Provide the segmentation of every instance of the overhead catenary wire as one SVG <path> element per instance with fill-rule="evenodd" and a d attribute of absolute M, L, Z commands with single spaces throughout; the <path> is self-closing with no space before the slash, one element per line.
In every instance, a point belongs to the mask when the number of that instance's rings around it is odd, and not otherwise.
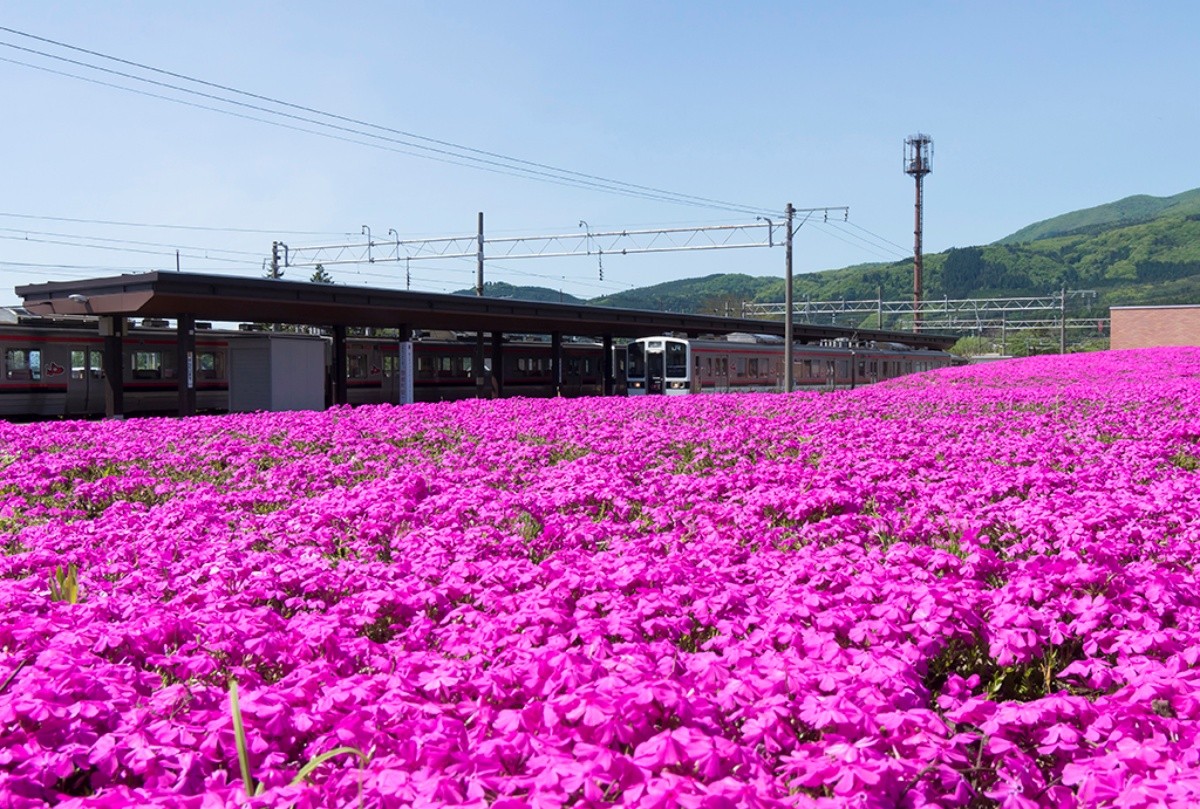
<path fill-rule="evenodd" d="M 198 246 L 124 239 L 91 235 L 67 234 L 56 232 L 52 232 L 0 227 L 0 238 L 26 240 L 28 236 L 51 237 L 62 239 L 73 239 L 82 242 L 92 241 L 120 245 L 132 245 L 140 247 L 160 247 L 172 250 L 189 250 L 255 257 L 259 257 L 261 253 L 257 251 L 202 247 Z M 25 234 L 25 238 L 18 236 L 7 236 L 2 234 Z M 91 246 L 82 243 L 80 246 Z"/>
<path fill-rule="evenodd" d="M 831 227 L 832 223 L 814 222 L 813 226 L 823 232 L 830 237 L 861 250 L 866 250 L 882 260 L 890 262 L 901 260 L 895 253 L 887 252 L 866 240 L 853 234 L 841 232 L 836 232 L 835 228 Z"/>
<path fill-rule="evenodd" d="M 150 250 L 127 246 L 83 243 L 58 239 L 32 238 L 0 235 L 1 240 L 74 247 L 84 247 L 88 249 L 115 251 L 145 255 L 175 257 L 175 247 L 168 250 Z M 202 255 L 180 254 L 192 260 L 205 261 L 209 260 L 216 261 L 237 262 L 238 260 L 225 257 L 211 259 Z M 256 266 L 260 261 L 247 259 L 240 262 L 250 266 Z M 250 253 L 246 255 L 255 255 Z"/>
<path fill-rule="evenodd" d="M 592 175 L 471 147 L 308 107 L 128 60 L 6 27 L 0 25 L 0 31 L 164 76 L 317 116 L 344 123 L 332 123 L 138 75 L 7 42 L 0 42 L 1 46 L 130 80 L 280 117 L 416 149 L 426 158 L 429 154 L 457 159 L 477 168 L 490 168 L 503 173 L 610 193 L 678 204 L 752 214 L 763 213 L 763 207 L 735 203 Z M 118 89 L 141 92 L 125 86 L 99 82 Z M 39 66 L 12 60 L 4 60 L 32 68 L 46 69 Z M 148 94 L 166 100 L 191 103 L 165 96 Z M 73 78 L 94 81 L 74 74 L 62 74 Z M 203 107 L 214 111 L 236 114 L 219 108 Z M 387 134 L 364 131 L 361 126 Z"/>
<path fill-rule="evenodd" d="M 339 236 L 346 234 L 342 231 L 312 231 L 254 228 L 205 226 L 156 223 L 145 223 L 89 218 L 79 218 L 15 213 L 11 212 L 0 212 L 0 218 L 12 218 L 29 220 L 61 222 L 76 224 L 87 224 L 152 229 L 201 231 L 225 233 L 241 233 L 257 235 L 294 235 L 317 236 Z"/>
<path fill-rule="evenodd" d="M 774 209 L 670 191 L 649 185 L 627 182 L 488 151 L 310 107 L 140 63 L 0 25 L 1 32 L 207 89 L 203 90 L 0 40 L 0 46 L 114 77 L 127 82 L 139 83 L 236 108 L 230 109 L 67 72 L 27 62 L 0 57 L 2 61 L 132 93 L 345 142 L 531 180 L 687 206 L 757 215 L 777 215 Z M 827 235 L 860 249 L 867 249 L 877 255 L 898 245 L 853 223 L 847 224 L 868 236 L 864 237 L 828 223 Z M 44 217 L 48 221 L 71 221 L 138 227 L 169 227 L 217 232 L 271 233 L 275 235 L 329 235 L 329 232 L 291 231 L 113 222 L 105 220 L 72 220 L 66 217 Z M 565 276 L 533 273 L 503 268 L 506 273 L 557 281 Z M 573 276 L 572 284 L 599 287 Z M 259 256 L 248 251 L 219 251 L 227 253 Z M 190 260 L 213 261 L 210 257 L 188 256 Z M 28 215 L 0 213 L 0 216 L 32 217 Z M 260 115 L 251 115 L 237 110 L 249 110 Z M 247 266 L 258 263 L 247 259 Z"/>

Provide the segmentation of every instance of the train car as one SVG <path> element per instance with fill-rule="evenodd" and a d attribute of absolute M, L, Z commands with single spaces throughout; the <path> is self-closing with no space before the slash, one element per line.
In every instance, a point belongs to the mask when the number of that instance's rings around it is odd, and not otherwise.
<path fill-rule="evenodd" d="M 552 347 L 548 341 L 515 339 L 505 342 L 503 350 L 503 395 L 536 397 L 601 395 L 602 391 L 602 345 L 588 342 L 563 342 L 562 347 L 562 372 L 558 380 L 552 370 Z M 445 401 L 477 397 L 478 388 L 474 366 L 476 346 L 473 340 L 413 340 L 413 387 L 415 401 Z M 347 388 L 351 404 L 399 402 L 399 344 L 394 338 L 349 338 L 347 342 Z M 493 374 L 491 345 L 489 341 L 485 346 L 483 377 L 485 395 L 491 395 Z"/>
<path fill-rule="evenodd" d="M 0 418 L 88 417 L 104 414 L 103 343 L 95 318 L 40 318 L 13 310 L 0 310 Z M 504 396 L 577 396 L 602 394 L 602 346 L 596 343 L 567 341 L 562 344 L 562 373 L 552 374 L 552 343 L 518 337 L 504 344 Z M 175 331 L 163 320 L 133 322 L 123 340 L 124 412 L 131 415 L 176 412 L 179 403 Z M 440 339 L 413 340 L 414 398 L 418 401 L 440 401 L 475 397 L 479 393 L 473 368 L 476 343 L 441 334 Z M 347 340 L 346 365 L 347 394 L 350 404 L 399 402 L 399 342 L 393 337 L 352 337 Z M 230 354 L 243 341 L 260 341 L 271 332 L 198 329 L 196 339 L 197 411 L 222 413 L 230 408 Z M 491 342 L 485 345 L 484 395 L 492 395 Z M 331 377 L 329 339 L 313 334 L 310 339 L 327 341 L 327 378 Z M 326 404 L 332 403 L 331 385 L 326 381 Z"/>
<path fill-rule="evenodd" d="M 93 320 L 40 322 L 17 318 L 17 322 L 0 323 L 0 417 L 82 417 L 104 413 L 103 366 L 103 341 Z M 170 412 L 178 403 L 177 369 L 174 333 L 162 328 L 132 328 L 124 340 L 125 408 L 130 413 Z M 196 340 L 197 384 L 197 410 L 221 411 L 228 408 L 227 360 L 230 335 L 217 332 L 198 332 Z"/>
<path fill-rule="evenodd" d="M 663 394 L 680 395 L 708 392 L 782 391 L 784 379 L 784 344 L 780 341 L 748 335 L 731 335 L 730 339 L 687 339 L 664 336 L 649 337 L 631 341 L 627 347 L 626 386 L 629 395 Z M 917 349 L 897 344 L 837 340 L 815 345 L 803 344 L 795 346 L 793 354 L 793 378 L 796 389 L 851 387 L 954 364 L 954 358 L 945 352 Z"/>

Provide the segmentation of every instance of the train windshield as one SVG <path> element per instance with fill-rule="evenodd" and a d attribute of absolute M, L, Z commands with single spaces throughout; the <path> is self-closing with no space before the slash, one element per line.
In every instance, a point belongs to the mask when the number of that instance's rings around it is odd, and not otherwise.
<path fill-rule="evenodd" d="M 645 347 L 643 342 L 635 341 L 628 344 L 627 349 L 628 362 L 627 365 L 627 378 L 636 379 L 643 379 L 646 375 L 645 352 Z"/>
<path fill-rule="evenodd" d="M 688 377 L 687 348 L 685 343 L 668 341 L 665 347 L 665 377 L 679 379 Z"/>

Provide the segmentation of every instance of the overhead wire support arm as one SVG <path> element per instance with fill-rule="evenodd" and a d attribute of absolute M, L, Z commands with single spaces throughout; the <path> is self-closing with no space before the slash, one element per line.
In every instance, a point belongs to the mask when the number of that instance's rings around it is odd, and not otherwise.
<path fill-rule="evenodd" d="M 681 228 L 592 231 L 545 235 L 487 238 L 483 240 L 487 260 L 505 260 L 617 254 L 625 255 L 670 252 L 771 247 L 783 244 L 776 234 L 783 226 L 782 222 L 757 221 L 752 223 Z M 290 250 L 288 266 L 330 265 L 448 259 L 476 258 L 480 251 L 479 233 L 469 235 L 376 242 L 370 238 L 365 242 L 297 247 Z"/>

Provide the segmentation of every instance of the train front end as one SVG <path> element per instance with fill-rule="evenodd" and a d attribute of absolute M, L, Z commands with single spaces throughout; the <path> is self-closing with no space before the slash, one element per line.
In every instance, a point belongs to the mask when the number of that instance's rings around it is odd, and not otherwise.
<path fill-rule="evenodd" d="M 687 340 L 663 337 L 652 337 L 634 340 L 627 345 L 626 375 L 628 395 L 687 395 L 691 390 L 690 367 L 690 346 Z"/>

